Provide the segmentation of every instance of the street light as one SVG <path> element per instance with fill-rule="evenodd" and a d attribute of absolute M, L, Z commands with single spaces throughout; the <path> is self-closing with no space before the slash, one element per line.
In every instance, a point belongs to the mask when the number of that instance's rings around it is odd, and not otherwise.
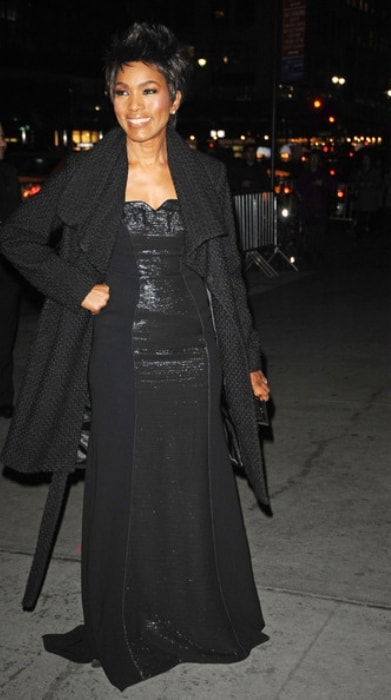
<path fill-rule="evenodd" d="M 331 82 L 335 85 L 343 86 L 346 83 L 346 79 L 342 76 L 333 75 L 331 79 Z"/>

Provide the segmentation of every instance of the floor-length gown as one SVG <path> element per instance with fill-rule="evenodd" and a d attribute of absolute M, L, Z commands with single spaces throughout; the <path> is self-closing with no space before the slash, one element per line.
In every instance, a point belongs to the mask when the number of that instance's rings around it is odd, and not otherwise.
<path fill-rule="evenodd" d="M 88 456 L 83 517 L 82 584 L 84 624 L 66 635 L 45 635 L 45 648 L 81 662 L 97 657 L 109 679 L 119 690 L 165 671 L 181 662 L 233 662 L 245 658 L 253 647 L 268 639 L 261 631 L 264 624 L 255 585 L 234 476 L 229 459 L 220 411 L 221 370 L 204 281 L 182 263 L 184 233 L 177 200 L 167 200 L 156 211 L 144 202 L 127 202 L 107 277 L 111 302 L 94 320 L 94 334 L 89 373 L 92 410 L 92 426 Z"/>

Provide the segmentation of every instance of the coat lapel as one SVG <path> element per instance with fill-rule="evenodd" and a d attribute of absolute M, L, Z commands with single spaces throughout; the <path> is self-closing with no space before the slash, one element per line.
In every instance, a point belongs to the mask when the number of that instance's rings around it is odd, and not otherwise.
<path fill-rule="evenodd" d="M 174 130 L 170 125 L 167 132 L 168 160 L 185 225 L 185 256 L 189 262 L 197 257 L 194 253 L 205 242 L 213 238 L 226 235 L 221 221 L 218 215 L 218 207 L 215 200 L 216 196 L 210 174 L 203 164 L 198 154 L 191 150 L 179 135 Z"/>
<path fill-rule="evenodd" d="M 80 246 L 94 267 L 102 273 L 106 271 L 122 215 L 127 174 L 127 159 L 124 132 L 119 128 L 114 128 L 90 151 L 81 157 L 84 161 L 70 180 L 62 196 L 59 208 L 60 216 L 68 226 L 78 228 Z"/>

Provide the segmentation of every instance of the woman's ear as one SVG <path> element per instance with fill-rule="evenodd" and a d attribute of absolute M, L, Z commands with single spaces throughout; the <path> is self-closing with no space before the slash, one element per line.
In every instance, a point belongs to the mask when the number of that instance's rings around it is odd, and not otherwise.
<path fill-rule="evenodd" d="M 182 97 L 182 93 L 179 91 L 177 91 L 173 102 L 170 111 L 171 115 L 175 115 L 175 114 L 181 103 Z"/>

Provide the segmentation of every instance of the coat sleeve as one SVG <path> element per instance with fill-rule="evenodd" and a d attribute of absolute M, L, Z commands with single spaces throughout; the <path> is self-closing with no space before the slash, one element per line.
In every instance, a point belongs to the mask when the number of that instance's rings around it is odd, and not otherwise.
<path fill-rule="evenodd" d="M 248 295 L 243 275 L 243 266 L 242 259 L 239 252 L 237 241 L 237 232 L 234 217 L 232 195 L 228 183 L 225 166 L 221 170 L 220 181 L 217 188 L 221 201 L 221 205 L 225 221 L 225 228 L 228 234 L 224 240 L 227 265 L 231 283 L 233 290 L 237 308 L 237 313 L 241 326 L 241 334 L 245 344 L 247 353 L 250 371 L 261 369 L 262 363 L 262 353 L 260 339 L 258 333 L 254 327 L 252 315 L 248 303 Z"/>
<path fill-rule="evenodd" d="M 75 263 L 79 253 L 75 253 L 75 261 L 65 260 L 58 253 L 56 247 L 51 244 L 53 234 L 63 226 L 57 212 L 58 203 L 65 186 L 71 176 L 73 166 L 69 165 L 47 181 L 41 191 L 21 204 L 7 220 L 0 231 L 0 251 L 22 275 L 29 283 L 45 296 L 73 310 L 80 309 L 81 302 L 96 282 L 96 273 L 92 270 L 82 271 Z M 74 236 L 76 241 L 76 231 L 68 230 L 67 235 Z M 75 244 L 74 249 L 81 253 Z"/>

